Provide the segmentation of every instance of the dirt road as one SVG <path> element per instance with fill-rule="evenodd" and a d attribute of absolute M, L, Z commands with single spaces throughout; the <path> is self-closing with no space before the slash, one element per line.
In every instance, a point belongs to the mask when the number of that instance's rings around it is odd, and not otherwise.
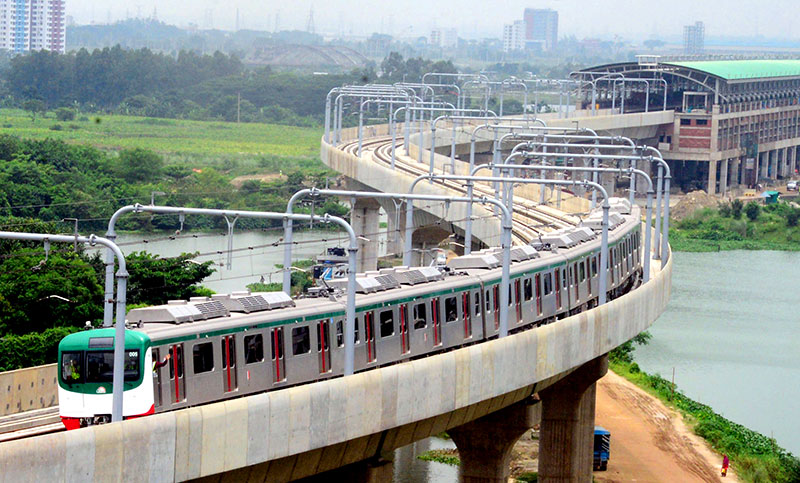
<path fill-rule="evenodd" d="M 609 372 L 598 384 L 596 410 L 596 423 L 612 432 L 611 455 L 607 471 L 593 473 L 597 482 L 732 482 L 739 481 L 731 471 L 726 478 L 721 478 L 719 473 L 722 457 L 713 452 L 704 441 L 692 433 L 683 423 L 680 416 L 668 409 L 658 400 L 616 374 Z"/>

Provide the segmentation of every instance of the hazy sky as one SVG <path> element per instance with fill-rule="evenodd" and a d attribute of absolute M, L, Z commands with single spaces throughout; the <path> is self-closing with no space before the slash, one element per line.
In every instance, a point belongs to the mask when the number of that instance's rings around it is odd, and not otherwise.
<path fill-rule="evenodd" d="M 682 36 L 682 26 L 699 20 L 705 22 L 707 37 L 760 35 L 773 38 L 800 38 L 795 22 L 800 12 L 800 1 L 795 0 L 554 0 L 401 0 L 392 2 L 384 0 L 285 0 L 67 0 L 67 12 L 78 24 L 104 23 L 137 16 L 150 17 L 156 8 L 158 18 L 168 23 L 185 26 L 192 22 L 202 28 L 235 29 L 237 7 L 240 28 L 272 30 L 278 17 L 279 28 L 305 30 L 311 6 L 317 33 L 342 33 L 365 34 L 380 31 L 398 36 L 427 35 L 432 27 L 456 28 L 462 38 L 501 37 L 502 25 L 521 18 L 524 7 L 553 8 L 559 11 L 559 35 L 575 34 L 578 38 L 597 36 L 609 38 L 616 34 L 627 39 Z"/>

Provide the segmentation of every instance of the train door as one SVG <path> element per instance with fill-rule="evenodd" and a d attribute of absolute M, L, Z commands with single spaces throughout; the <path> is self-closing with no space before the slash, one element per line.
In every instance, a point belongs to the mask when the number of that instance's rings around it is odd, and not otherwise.
<path fill-rule="evenodd" d="M 154 400 L 154 405 L 157 412 L 164 403 L 163 399 L 162 376 L 161 372 L 163 368 L 155 368 L 155 364 L 161 361 L 160 356 L 160 349 L 152 348 L 152 358 L 154 362 L 153 378 Z"/>
<path fill-rule="evenodd" d="M 379 337 L 377 344 L 377 350 L 380 354 L 380 363 L 395 361 L 402 355 L 402 344 L 399 326 L 399 308 L 392 307 L 388 307 L 384 309 L 377 311 L 377 329 Z"/>
<path fill-rule="evenodd" d="M 273 384 L 281 383 L 286 381 L 285 357 L 284 344 L 284 327 L 279 327 L 277 328 L 273 328 L 270 332 L 270 336 L 272 376 L 273 376 L 272 380 Z"/>
<path fill-rule="evenodd" d="M 494 285 L 492 292 L 493 305 L 494 315 L 494 320 L 495 330 L 499 332 L 500 321 L 499 316 L 500 318 L 500 308 L 499 285 Z"/>
<path fill-rule="evenodd" d="M 328 374 L 331 370 L 331 357 L 330 332 L 329 319 L 319 320 L 317 327 L 317 340 L 318 363 L 319 374 Z"/>
<path fill-rule="evenodd" d="M 463 324 L 459 322 L 463 319 L 460 317 L 459 304 L 460 294 L 454 294 L 444 297 L 444 309 L 443 313 L 444 321 L 444 335 L 443 339 L 445 347 L 459 345 L 463 342 L 464 334 Z"/>
<path fill-rule="evenodd" d="M 293 326 L 290 331 L 290 337 L 291 346 L 287 348 L 288 355 L 287 362 L 288 373 L 286 378 L 289 383 L 303 382 L 315 379 L 318 375 L 316 356 L 312 352 L 312 342 L 314 335 L 311 331 L 316 332 L 316 324 L 309 322 L 304 325 Z"/>
<path fill-rule="evenodd" d="M 555 293 L 556 297 L 556 310 L 557 312 L 562 309 L 563 305 L 562 306 L 561 287 L 561 271 L 559 268 L 555 268 L 554 271 Z"/>
<path fill-rule="evenodd" d="M 468 339 L 472 337 L 472 316 L 471 318 L 472 305 L 470 299 L 472 294 L 468 291 L 462 292 L 462 301 L 463 321 L 464 333 L 463 335 L 464 339 Z"/>
<path fill-rule="evenodd" d="M 248 393 L 258 390 L 263 390 L 268 384 L 270 364 L 265 361 L 265 355 L 264 334 L 247 332 L 242 338 L 242 351 L 244 355 L 243 359 L 244 367 L 239 369 L 243 379 L 241 385 L 241 390 Z"/>
<path fill-rule="evenodd" d="M 442 344 L 441 318 L 439 298 L 435 296 L 431 301 L 431 316 L 433 336 L 433 345 L 438 346 Z"/>
<path fill-rule="evenodd" d="M 399 328 L 400 336 L 401 354 L 408 354 L 411 350 L 409 336 L 409 329 L 408 325 L 409 323 L 408 304 L 401 304 L 399 307 Z"/>
<path fill-rule="evenodd" d="M 221 339 L 222 373 L 224 391 L 227 393 L 232 392 L 237 390 L 238 386 L 237 382 L 236 365 L 235 336 L 223 336 Z"/>
<path fill-rule="evenodd" d="M 367 356 L 366 360 L 367 364 L 375 362 L 377 360 L 376 341 L 375 333 L 374 314 L 372 311 L 364 313 L 365 339 Z"/>
<path fill-rule="evenodd" d="M 169 351 L 171 358 L 168 365 L 169 369 L 170 389 L 170 400 L 171 404 L 179 404 L 186 401 L 186 389 L 184 351 L 183 344 L 175 344 L 170 346 Z"/>
<path fill-rule="evenodd" d="M 430 322 L 428 302 L 422 301 L 413 305 L 412 314 L 412 328 L 411 343 L 412 353 L 415 355 L 423 354 L 431 350 L 433 346 L 433 336 L 429 334 L 431 322 Z"/>
<path fill-rule="evenodd" d="M 542 302 L 541 279 L 541 273 L 536 273 L 535 277 L 535 281 L 534 285 L 536 297 L 536 311 L 537 317 L 542 315 Z"/>

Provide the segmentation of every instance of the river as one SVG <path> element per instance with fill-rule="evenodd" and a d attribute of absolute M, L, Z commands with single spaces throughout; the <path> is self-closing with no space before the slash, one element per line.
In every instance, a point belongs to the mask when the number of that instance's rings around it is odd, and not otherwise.
<path fill-rule="evenodd" d="M 224 232 L 210 232 L 186 233 L 172 239 L 165 233 L 123 233 L 118 236 L 117 241 L 125 254 L 137 251 L 144 251 L 164 257 L 178 256 L 182 253 L 201 253 L 194 260 L 201 261 L 213 261 L 215 272 L 201 283 L 217 293 L 229 293 L 233 291 L 245 290 L 247 284 L 263 280 L 267 282 L 282 282 L 282 275 L 275 265 L 283 263 L 283 230 L 272 231 L 253 231 L 235 232 L 233 239 L 234 245 L 233 260 L 229 270 L 227 264 L 227 254 L 228 238 Z M 349 247 L 349 240 L 345 232 L 321 231 L 310 231 L 306 230 L 293 232 L 293 260 L 311 259 L 323 253 L 326 247 Z M 386 254 L 386 233 L 381 233 L 377 238 L 379 245 L 379 255 Z"/>
<path fill-rule="evenodd" d="M 649 345 L 636 348 L 635 359 L 643 370 L 671 379 L 674 367 L 676 385 L 689 397 L 710 406 L 728 419 L 775 438 L 779 444 L 795 454 L 800 454 L 800 305 L 797 280 L 800 263 L 800 253 L 771 251 L 729 251 L 712 253 L 674 253 L 672 298 L 666 310 L 650 330 L 653 336 Z"/>

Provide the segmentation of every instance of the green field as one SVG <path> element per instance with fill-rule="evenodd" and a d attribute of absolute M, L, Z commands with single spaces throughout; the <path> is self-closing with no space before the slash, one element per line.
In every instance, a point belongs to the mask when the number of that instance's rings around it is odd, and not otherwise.
<path fill-rule="evenodd" d="M 169 158 L 184 157 L 198 159 L 209 157 L 223 157 L 256 158 L 260 156 L 267 156 L 317 158 L 319 152 L 321 129 L 256 123 L 237 123 L 179 120 L 104 114 L 78 114 L 75 121 L 58 122 L 51 111 L 45 119 L 38 116 L 34 122 L 28 113 L 22 110 L 4 109 L 0 113 L 0 132 L 25 138 L 40 139 L 51 138 L 77 144 L 89 144 L 104 150 L 120 150 L 140 147 L 158 152 Z M 52 130 L 54 125 L 59 125 L 62 130 Z"/>

